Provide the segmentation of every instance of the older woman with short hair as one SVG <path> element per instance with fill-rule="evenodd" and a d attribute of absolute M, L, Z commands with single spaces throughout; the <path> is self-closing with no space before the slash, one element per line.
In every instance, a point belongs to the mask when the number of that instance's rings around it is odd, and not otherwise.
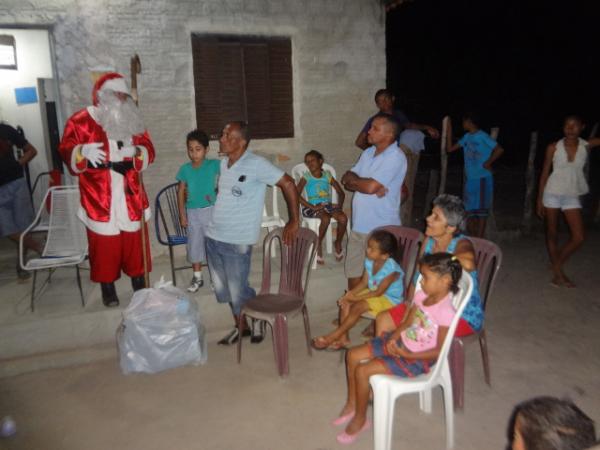
<path fill-rule="evenodd" d="M 420 250 L 419 258 L 426 254 L 447 252 L 456 256 L 464 270 L 470 273 L 474 283 L 472 295 L 462 315 L 455 333 L 456 336 L 464 336 L 472 334 L 482 329 L 484 316 L 483 309 L 478 287 L 474 248 L 472 244 L 466 236 L 461 233 L 464 226 L 466 215 L 463 202 L 460 198 L 447 194 L 442 194 L 434 199 L 431 213 L 426 220 L 427 226 L 425 232 L 426 238 Z M 396 329 L 401 323 L 414 294 L 416 281 L 419 275 L 417 271 L 407 293 L 405 302 L 391 309 L 378 314 L 376 320 L 376 334 L 380 337 L 383 333 Z"/>

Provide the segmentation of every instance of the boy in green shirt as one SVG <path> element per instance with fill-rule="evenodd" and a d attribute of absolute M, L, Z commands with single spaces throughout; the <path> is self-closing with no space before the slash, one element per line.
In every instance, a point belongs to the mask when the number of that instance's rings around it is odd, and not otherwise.
<path fill-rule="evenodd" d="M 206 255 L 204 239 L 206 228 L 211 218 L 216 196 L 217 179 L 220 173 L 220 161 L 205 158 L 209 148 L 209 138 L 203 131 L 195 130 L 187 134 L 187 153 L 191 161 L 181 166 L 175 178 L 179 181 L 178 192 L 178 206 L 181 225 L 187 229 L 187 257 L 193 268 L 193 277 L 188 292 L 195 292 L 204 284 L 202 276 L 202 264 L 206 265 Z"/>

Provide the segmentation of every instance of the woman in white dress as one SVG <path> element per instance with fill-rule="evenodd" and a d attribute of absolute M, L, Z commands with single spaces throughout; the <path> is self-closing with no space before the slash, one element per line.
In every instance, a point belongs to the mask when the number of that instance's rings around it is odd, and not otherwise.
<path fill-rule="evenodd" d="M 600 138 L 594 138 L 587 141 L 581 139 L 580 135 L 584 128 L 582 120 L 577 116 L 569 116 L 565 119 L 563 130 L 564 138 L 551 144 L 547 148 L 540 180 L 537 204 L 537 215 L 546 221 L 546 242 L 553 272 L 552 285 L 558 287 L 562 285 L 572 288 L 576 285 L 564 274 L 563 267 L 568 258 L 581 246 L 584 240 L 584 229 L 580 196 L 588 192 L 588 186 L 584 173 L 584 167 L 587 160 L 589 149 L 600 145 Z M 559 247 L 558 236 L 558 225 L 559 215 L 562 210 L 570 230 L 570 239 L 563 245 Z"/>

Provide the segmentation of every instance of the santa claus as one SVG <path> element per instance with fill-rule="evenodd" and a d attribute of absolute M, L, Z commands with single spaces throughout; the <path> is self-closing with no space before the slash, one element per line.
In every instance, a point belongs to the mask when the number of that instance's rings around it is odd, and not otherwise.
<path fill-rule="evenodd" d="M 122 75 L 115 73 L 106 73 L 98 79 L 93 90 L 93 105 L 77 112 L 67 121 L 59 151 L 72 174 L 79 177 L 80 199 L 79 218 L 86 224 L 92 281 L 101 283 L 103 302 L 105 306 L 117 306 L 119 302 L 113 282 L 120 278 L 121 271 L 131 277 L 133 290 L 145 288 L 141 230 L 140 220 L 142 212 L 147 220 L 151 214 L 147 196 L 140 182 L 139 172 L 145 169 L 153 162 L 155 153 L 149 134 L 144 127 L 137 108 L 131 97 L 126 83 Z M 146 239 L 147 268 L 151 270 L 150 250 Z"/>

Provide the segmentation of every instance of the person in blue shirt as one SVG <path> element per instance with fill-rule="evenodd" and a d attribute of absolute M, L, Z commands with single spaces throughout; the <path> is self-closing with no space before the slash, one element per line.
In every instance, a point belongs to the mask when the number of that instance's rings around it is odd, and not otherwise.
<path fill-rule="evenodd" d="M 187 229 L 187 258 L 192 265 L 193 277 L 187 291 L 195 292 L 204 284 L 202 276 L 202 264 L 206 265 L 205 236 L 207 226 L 212 216 L 213 206 L 216 199 L 216 191 L 218 176 L 220 172 L 220 161 L 216 159 L 205 159 L 209 148 L 209 139 L 204 131 L 194 130 L 187 135 L 186 142 L 189 162 L 181 166 L 176 177 L 179 183 L 178 188 L 178 207 L 181 226 Z"/>
<path fill-rule="evenodd" d="M 397 144 L 399 126 L 394 117 L 380 112 L 374 119 L 368 133 L 368 138 L 371 146 L 362 153 L 357 163 L 342 176 L 341 182 L 347 190 L 354 192 L 352 202 L 352 229 L 348 237 L 345 264 L 345 274 L 348 281 L 348 290 L 352 289 L 361 281 L 365 251 L 367 246 L 368 235 L 377 228 L 388 225 L 401 225 L 400 211 L 401 189 L 407 168 L 406 157 Z"/>
<path fill-rule="evenodd" d="M 297 186 L 302 212 L 304 217 L 320 219 L 319 238 L 317 249 L 317 263 L 323 265 L 322 243 L 332 218 L 337 221 L 337 231 L 335 243 L 335 256 L 337 261 L 341 261 L 344 256 L 342 248 L 342 241 L 346 232 L 347 222 L 347 217 L 342 208 L 345 197 L 345 193 L 341 186 L 329 171 L 323 168 L 324 158 L 322 154 L 316 150 L 311 150 L 305 154 L 304 162 L 308 169 L 298 182 Z M 332 188 L 338 193 L 337 204 L 332 204 Z M 304 191 L 307 198 L 301 197 Z"/>
<path fill-rule="evenodd" d="M 267 185 L 276 186 L 281 190 L 287 205 L 289 219 L 283 230 L 283 243 L 290 246 L 296 237 L 299 226 L 299 202 L 295 183 L 293 178 L 264 158 L 255 154 L 248 148 L 251 138 L 246 122 L 232 121 L 224 127 L 219 141 L 220 151 L 225 157 L 221 162 L 217 196 L 211 219 L 208 225 L 205 239 L 209 270 L 218 303 L 229 303 L 234 319 L 234 329 L 217 344 L 230 345 L 237 342 L 240 337 L 237 328 L 239 314 L 245 303 L 256 295 L 255 290 L 249 285 L 249 278 L 252 248 L 259 240 L 261 219 Z M 241 337 L 252 335 L 251 343 L 260 343 L 264 336 L 264 321 L 253 321 L 252 332 L 244 326 Z"/>
<path fill-rule="evenodd" d="M 400 265 L 401 254 L 396 237 L 390 232 L 383 230 L 376 230 L 369 235 L 364 263 L 362 276 L 358 284 L 352 289 L 348 291 L 338 300 L 339 310 L 339 326 L 329 334 L 313 338 L 313 347 L 318 350 L 339 350 L 350 344 L 348 332 L 358 321 L 364 313 L 369 312 L 374 316 L 383 311 L 388 310 L 403 302 L 404 287 L 403 283 L 404 272 Z"/>
<path fill-rule="evenodd" d="M 452 128 L 450 123 L 449 125 L 447 152 L 453 152 L 462 147 L 464 158 L 465 181 L 463 199 L 468 218 L 467 223 L 467 230 L 470 236 L 483 237 L 485 230 L 486 222 L 493 199 L 493 184 L 492 165 L 504 152 L 503 148 L 488 134 L 479 128 L 479 121 L 473 113 L 463 115 L 462 125 L 466 133 L 456 144 L 452 144 Z"/>

